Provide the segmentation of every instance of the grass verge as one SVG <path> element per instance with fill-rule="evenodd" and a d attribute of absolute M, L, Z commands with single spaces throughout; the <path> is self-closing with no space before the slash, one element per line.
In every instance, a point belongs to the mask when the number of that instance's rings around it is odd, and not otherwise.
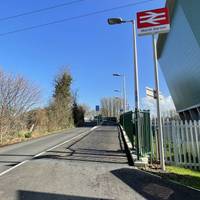
<path fill-rule="evenodd" d="M 180 183 L 186 185 L 200 190 L 200 171 L 193 170 L 179 167 L 171 166 L 167 166 L 166 168 L 166 172 L 168 173 L 163 173 L 162 176 Z"/>
<path fill-rule="evenodd" d="M 52 131 L 47 132 L 49 131 L 33 132 L 19 132 L 19 133 L 12 136 L 9 136 L 5 137 L 2 144 L 0 144 L 0 148 L 5 146 L 19 143 L 30 140 L 42 137 L 49 135 L 54 134 L 61 132 L 66 131 L 72 128 L 73 128 L 75 127 L 70 127 L 65 129 L 60 129 Z"/>

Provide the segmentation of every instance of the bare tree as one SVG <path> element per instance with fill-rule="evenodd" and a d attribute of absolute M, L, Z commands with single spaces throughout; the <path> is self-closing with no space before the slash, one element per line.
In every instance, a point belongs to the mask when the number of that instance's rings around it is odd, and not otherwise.
<path fill-rule="evenodd" d="M 14 76 L 10 74 L 5 73 L 3 70 L 0 70 L 0 130 L 1 144 L 3 139 L 3 135 L 8 134 L 12 134 L 21 129 L 24 128 L 25 124 L 23 120 L 24 114 L 36 105 L 38 102 L 40 95 L 40 90 L 36 87 L 33 86 L 30 82 L 26 80 L 21 76 Z"/>
<path fill-rule="evenodd" d="M 123 100 L 120 98 L 112 97 L 108 97 L 106 98 L 102 98 L 101 101 L 101 114 L 106 117 L 119 117 L 121 108 L 122 108 L 123 104 Z"/>

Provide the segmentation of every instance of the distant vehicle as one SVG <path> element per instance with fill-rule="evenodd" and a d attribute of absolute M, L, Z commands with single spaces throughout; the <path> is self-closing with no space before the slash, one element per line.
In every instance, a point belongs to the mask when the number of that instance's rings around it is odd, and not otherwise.
<path fill-rule="evenodd" d="M 110 126 L 117 125 L 117 118 L 115 117 L 103 117 L 102 120 L 101 125 L 106 126 L 106 125 Z"/>

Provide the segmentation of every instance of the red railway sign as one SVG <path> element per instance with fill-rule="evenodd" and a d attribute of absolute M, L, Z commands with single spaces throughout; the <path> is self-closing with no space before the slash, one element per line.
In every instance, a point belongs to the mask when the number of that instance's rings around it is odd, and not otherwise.
<path fill-rule="evenodd" d="M 169 32 L 170 28 L 170 24 L 169 13 L 168 8 L 162 8 L 160 9 L 150 10 L 137 13 L 137 22 L 138 34 L 140 35 L 144 35 L 160 33 L 164 33 Z"/>

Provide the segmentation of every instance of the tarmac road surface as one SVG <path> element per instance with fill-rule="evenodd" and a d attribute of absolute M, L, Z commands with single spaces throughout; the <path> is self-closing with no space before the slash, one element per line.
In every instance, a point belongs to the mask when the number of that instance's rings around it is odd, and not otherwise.
<path fill-rule="evenodd" d="M 117 126 L 100 126 L 92 129 L 86 128 L 73 129 L 65 133 L 56 134 L 20 144 L 8 146 L 0 149 L 0 200 L 101 200 L 144 200 L 142 199 L 155 200 L 159 199 L 167 200 L 200 199 L 200 193 L 189 189 L 163 180 L 140 171 L 129 166 L 127 160 L 122 139 Z"/>

